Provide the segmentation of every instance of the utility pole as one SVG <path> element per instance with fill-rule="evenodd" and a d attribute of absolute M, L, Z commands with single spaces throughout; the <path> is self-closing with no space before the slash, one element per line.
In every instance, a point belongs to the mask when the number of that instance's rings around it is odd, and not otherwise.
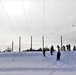
<path fill-rule="evenodd" d="M 44 58 L 45 57 L 45 53 L 44 44 L 44 36 L 42 36 L 42 42 L 43 54 Z"/>
<path fill-rule="evenodd" d="M 44 44 L 44 28 L 45 22 L 44 24 L 45 20 L 45 0 L 43 0 L 43 31 L 42 42 L 43 54 L 44 58 L 45 57 L 45 53 Z"/>
<path fill-rule="evenodd" d="M 62 49 L 63 43 L 62 39 L 62 35 L 61 37 L 61 51 Z"/>
<path fill-rule="evenodd" d="M 13 51 L 14 42 L 12 40 L 12 53 Z"/>
<path fill-rule="evenodd" d="M 30 50 L 32 51 L 32 35 L 31 38 L 31 46 Z"/>
<path fill-rule="evenodd" d="M 21 35 L 19 38 L 19 52 L 21 52 Z"/>
<path fill-rule="evenodd" d="M 42 41 L 43 49 L 44 51 L 44 36 L 42 36 Z"/>

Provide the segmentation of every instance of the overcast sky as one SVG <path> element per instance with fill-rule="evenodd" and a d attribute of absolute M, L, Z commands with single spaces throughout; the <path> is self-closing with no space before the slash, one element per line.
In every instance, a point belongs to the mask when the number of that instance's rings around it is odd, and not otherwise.
<path fill-rule="evenodd" d="M 22 49 L 25 49 L 30 48 L 30 37 L 32 34 L 33 40 L 33 48 L 34 48 L 38 49 L 36 48 L 42 47 L 42 43 L 43 27 L 43 0 L 23 0 L 23 2 L 22 4 L 22 0 L 1 0 L 0 3 L 0 49 L 3 50 L 7 48 L 9 45 L 11 48 L 11 42 L 14 41 L 14 50 L 18 50 L 18 39 L 20 35 L 22 39 Z M 63 38 L 63 43 L 64 45 L 67 44 L 76 45 L 76 1 L 74 0 L 45 0 L 45 6 L 44 23 L 44 29 L 45 43 L 45 47 L 50 47 L 51 45 L 55 45 L 60 44 L 60 37 L 62 34 Z M 24 7 L 23 9 L 23 5 L 24 3 Z M 24 14 L 24 10 L 25 8 L 25 12 Z M 25 15 L 26 12 L 26 17 Z M 28 27 L 27 25 L 28 22 Z M 27 21 L 26 19 L 27 17 Z M 73 25 L 74 23 L 74 27 Z"/>

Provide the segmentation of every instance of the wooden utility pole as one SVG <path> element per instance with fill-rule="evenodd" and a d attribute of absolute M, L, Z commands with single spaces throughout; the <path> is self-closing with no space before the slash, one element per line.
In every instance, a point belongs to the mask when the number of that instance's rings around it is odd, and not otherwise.
<path fill-rule="evenodd" d="M 21 52 L 21 35 L 19 38 L 19 52 Z"/>
<path fill-rule="evenodd" d="M 63 46 L 62 36 L 61 37 L 61 51 Z"/>
<path fill-rule="evenodd" d="M 32 51 L 32 35 L 31 38 L 31 46 L 30 50 Z"/>
<path fill-rule="evenodd" d="M 12 40 L 12 53 L 13 51 L 14 42 Z"/>

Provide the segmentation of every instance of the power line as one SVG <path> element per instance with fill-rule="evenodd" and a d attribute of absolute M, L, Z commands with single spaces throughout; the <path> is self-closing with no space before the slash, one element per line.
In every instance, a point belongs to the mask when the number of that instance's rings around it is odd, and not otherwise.
<path fill-rule="evenodd" d="M 72 23 L 74 24 L 70 26 L 67 30 L 68 31 L 64 31 L 66 32 L 63 34 L 64 39 L 66 37 L 64 36 L 69 36 L 66 34 L 70 33 L 68 32 L 71 31 L 73 27 L 74 27 L 76 22 L 74 23 Z"/>
<path fill-rule="evenodd" d="M 31 32 L 30 31 L 28 22 L 25 9 L 23 0 L 22 0 L 22 4 L 24 12 L 26 22 L 28 31 L 31 36 Z"/>
<path fill-rule="evenodd" d="M 71 32 L 72 26 L 71 26 L 68 28 L 67 29 L 63 35 L 64 36 L 66 36 L 67 35 L 70 30 Z"/>
<path fill-rule="evenodd" d="M 75 22 L 73 23 L 69 26 L 68 27 L 64 34 L 62 35 L 65 36 L 70 32 L 68 31 L 71 31 L 74 26 L 75 28 L 76 21 L 75 19 Z M 76 15 L 75 18 L 76 19 Z"/>
<path fill-rule="evenodd" d="M 13 29 L 17 36 L 19 36 L 16 31 L 8 15 L 3 4 L 1 0 L 0 1 L 1 3 L 6 15 Z"/>
<path fill-rule="evenodd" d="M 43 0 L 43 36 L 44 34 L 44 28 L 45 22 L 44 24 L 45 20 L 45 0 Z"/>

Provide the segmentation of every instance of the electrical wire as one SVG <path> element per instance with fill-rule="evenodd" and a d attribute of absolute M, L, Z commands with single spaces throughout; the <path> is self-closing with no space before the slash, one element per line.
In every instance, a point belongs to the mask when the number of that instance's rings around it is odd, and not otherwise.
<path fill-rule="evenodd" d="M 14 27 L 7 13 L 3 4 L 1 0 L 0 1 L 1 3 L 6 15 L 9 21 L 11 26 L 12 26 L 12 28 L 16 34 L 18 36 L 19 36 Z"/>
<path fill-rule="evenodd" d="M 64 39 L 65 37 L 65 35 L 66 37 L 69 32 L 70 31 L 71 31 L 74 26 L 75 28 L 76 20 L 75 21 L 76 17 L 75 15 L 75 20 L 74 18 L 75 22 L 74 23 L 67 27 L 70 27 L 68 28 L 67 29 L 63 35 Z"/>
<path fill-rule="evenodd" d="M 25 9 L 23 0 L 22 0 L 22 4 L 25 17 L 27 28 L 30 35 L 31 35 L 31 32 L 30 31 L 28 22 Z"/>
<path fill-rule="evenodd" d="M 44 35 L 44 30 L 45 22 L 44 24 L 45 20 L 45 0 L 43 0 L 43 37 Z"/>
<path fill-rule="evenodd" d="M 68 28 L 67 29 L 64 33 L 63 35 L 64 37 L 69 33 L 69 29 L 71 32 L 72 26 L 71 26 Z"/>
<path fill-rule="evenodd" d="M 68 28 L 66 32 L 65 30 L 65 33 L 63 35 L 64 39 L 68 36 L 69 30 L 70 32 L 73 28 L 76 22 Z M 65 36 L 66 36 L 66 37 L 65 38 Z"/>

